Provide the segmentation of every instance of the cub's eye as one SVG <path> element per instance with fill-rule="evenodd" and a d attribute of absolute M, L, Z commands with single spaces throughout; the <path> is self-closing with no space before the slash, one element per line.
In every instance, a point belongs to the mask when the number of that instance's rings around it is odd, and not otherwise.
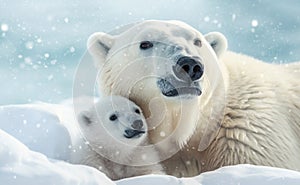
<path fill-rule="evenodd" d="M 135 109 L 135 113 L 140 114 L 141 113 L 139 109 Z"/>
<path fill-rule="evenodd" d="M 202 45 L 202 43 L 200 39 L 195 39 L 194 41 L 194 45 L 198 46 L 199 47 L 203 46 Z"/>
<path fill-rule="evenodd" d="M 140 49 L 145 50 L 153 47 L 153 43 L 149 41 L 142 41 L 140 44 Z"/>
<path fill-rule="evenodd" d="M 117 115 L 115 114 L 113 114 L 109 117 L 110 121 L 114 121 L 118 119 Z"/>

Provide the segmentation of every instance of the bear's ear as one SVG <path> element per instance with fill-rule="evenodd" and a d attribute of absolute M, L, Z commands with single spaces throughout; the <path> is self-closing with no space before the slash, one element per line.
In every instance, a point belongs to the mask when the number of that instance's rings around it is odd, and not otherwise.
<path fill-rule="evenodd" d="M 227 50 L 227 40 L 225 36 L 221 33 L 217 32 L 210 32 L 204 36 L 205 38 L 208 42 L 215 52 L 218 58 Z"/>
<path fill-rule="evenodd" d="M 92 113 L 88 111 L 84 111 L 80 113 L 78 117 L 78 120 L 80 124 L 85 125 L 90 125 L 92 122 Z"/>
<path fill-rule="evenodd" d="M 96 67 L 99 67 L 105 62 L 107 54 L 113 45 L 115 40 L 114 37 L 108 34 L 101 32 L 96 32 L 90 36 L 87 43 L 87 47 L 89 52 L 94 58 Z"/>

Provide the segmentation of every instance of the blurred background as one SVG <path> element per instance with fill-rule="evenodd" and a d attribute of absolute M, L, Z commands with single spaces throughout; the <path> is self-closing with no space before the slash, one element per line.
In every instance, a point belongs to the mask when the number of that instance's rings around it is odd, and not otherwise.
<path fill-rule="evenodd" d="M 228 38 L 230 50 L 243 53 L 271 63 L 284 63 L 300 60 L 300 0 L 277 1 L 265 0 L 233 0 L 229 1 L 219 0 L 166 0 L 162 1 L 154 0 L 132 0 L 128 1 L 116 0 L 107 1 L 101 0 L 96 1 L 62 0 L 41 1 L 37 0 L 0 0 L 0 105 L 7 104 L 27 103 L 39 101 L 57 103 L 72 96 L 73 77 L 81 58 L 86 51 L 86 41 L 90 34 L 99 31 L 109 32 L 118 26 L 147 19 L 180 20 L 190 24 L 201 32 L 220 31 Z"/>

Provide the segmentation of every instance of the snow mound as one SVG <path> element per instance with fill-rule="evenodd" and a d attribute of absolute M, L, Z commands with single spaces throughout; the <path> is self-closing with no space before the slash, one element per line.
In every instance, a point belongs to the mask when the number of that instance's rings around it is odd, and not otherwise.
<path fill-rule="evenodd" d="M 298 172 L 284 169 L 269 167 L 249 165 L 250 164 L 242 164 L 244 165 L 227 166 L 214 171 L 203 173 L 198 176 L 190 178 L 178 178 L 170 176 L 164 175 L 150 175 L 130 178 L 121 180 L 116 182 L 117 185 L 134 185 L 132 184 L 141 185 L 139 184 L 148 185 L 154 185 L 152 184 L 161 185 L 300 185 L 300 173 Z"/>
<path fill-rule="evenodd" d="M 35 104 L 31 104 L 27 105 L 14 105 L 4 106 L 0 108 L 0 128 L 4 131 L 13 136 L 24 144 L 32 150 L 42 153 L 48 157 L 57 159 L 66 160 L 69 158 L 68 152 L 68 146 L 71 146 L 71 139 L 68 131 L 64 125 L 61 122 L 57 114 L 51 112 L 49 108 L 50 103 L 47 106 L 48 110 L 44 110 L 41 108 L 46 108 L 46 106 Z"/>
<path fill-rule="evenodd" d="M 46 156 L 40 153 L 31 151 L 24 145 L 10 135 L 6 133 L 2 130 L 0 130 L 0 180 L 1 184 L 10 185 L 37 185 L 46 184 L 69 185 L 79 184 L 94 185 L 113 185 L 114 183 L 110 180 L 103 174 L 97 170 L 89 167 L 78 165 L 72 165 L 65 162 L 52 160 L 47 158 Z"/>
<path fill-rule="evenodd" d="M 189 178 L 178 178 L 166 175 L 148 175 L 124 179 L 114 182 L 112 181 L 99 171 L 93 168 L 86 166 L 67 163 L 70 153 L 78 149 L 74 144 L 80 136 L 78 129 L 75 125 L 74 113 L 68 104 L 65 103 L 60 105 L 45 104 L 12 105 L 0 107 L 0 184 L 11 185 L 38 185 L 42 184 L 71 185 L 77 184 L 90 185 L 96 184 L 107 185 L 154 185 L 237 185 L 248 185 L 252 184 L 275 185 L 280 185 L 284 184 L 291 185 L 300 185 L 300 172 L 283 169 L 250 165 L 240 165 L 224 167 L 211 172 L 207 172 L 195 177 Z"/>
<path fill-rule="evenodd" d="M 261 166 L 257 166 L 246 164 L 242 164 L 244 165 L 239 165 L 224 167 L 214 171 L 204 173 L 199 176 L 195 177 L 194 179 L 201 184 L 206 185 L 206 184 L 211 185 L 258 185 L 258 184 L 265 185 L 300 185 L 300 173 L 295 171 L 284 169 L 269 167 Z"/>

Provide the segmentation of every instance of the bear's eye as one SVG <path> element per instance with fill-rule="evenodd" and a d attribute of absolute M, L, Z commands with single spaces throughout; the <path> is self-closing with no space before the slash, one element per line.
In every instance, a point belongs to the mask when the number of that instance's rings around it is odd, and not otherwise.
<path fill-rule="evenodd" d="M 109 117 L 110 121 L 114 121 L 118 119 L 117 115 L 115 114 L 113 114 Z"/>
<path fill-rule="evenodd" d="M 149 41 L 142 41 L 140 44 L 140 49 L 145 50 L 153 47 L 153 43 Z"/>
<path fill-rule="evenodd" d="M 140 110 L 139 109 L 135 109 L 135 113 L 140 114 Z"/>
<path fill-rule="evenodd" d="M 202 46 L 202 43 L 200 39 L 195 39 L 194 41 L 194 45 L 200 47 Z"/>

